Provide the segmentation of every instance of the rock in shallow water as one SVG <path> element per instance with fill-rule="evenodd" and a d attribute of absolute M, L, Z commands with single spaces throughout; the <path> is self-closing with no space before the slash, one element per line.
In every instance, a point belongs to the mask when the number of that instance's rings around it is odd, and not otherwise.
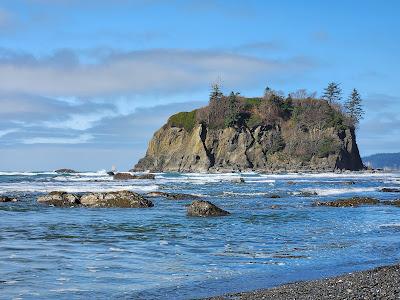
<path fill-rule="evenodd" d="M 191 203 L 187 208 L 187 215 L 190 216 L 204 217 L 213 216 L 225 216 L 230 214 L 229 212 L 222 209 L 207 201 L 196 200 Z"/>
<path fill-rule="evenodd" d="M 53 191 L 46 195 L 37 197 L 37 200 L 39 203 L 44 204 L 56 206 L 67 207 L 77 205 L 81 204 L 80 203 L 79 199 L 80 197 L 78 195 L 64 192 L 60 191 Z"/>
<path fill-rule="evenodd" d="M 133 174 L 127 173 L 116 173 L 113 177 L 114 180 L 123 180 L 140 179 L 155 179 L 155 175 L 153 174 L 131 175 Z"/>
<path fill-rule="evenodd" d="M 4 196 L 0 196 L 0 202 L 17 202 L 17 199 L 12 197 Z"/>
<path fill-rule="evenodd" d="M 90 193 L 79 195 L 64 192 L 60 192 L 52 192 L 47 195 L 38 197 L 37 201 L 40 203 L 50 205 L 61 207 L 69 207 L 79 205 L 90 207 L 108 207 L 131 208 L 139 208 L 154 207 L 153 203 L 139 194 L 129 191 L 106 192 L 102 193 Z"/>
<path fill-rule="evenodd" d="M 383 188 L 379 191 L 383 192 L 390 193 L 400 193 L 400 189 L 398 188 Z"/>
<path fill-rule="evenodd" d="M 322 206 L 341 207 L 356 207 L 362 205 L 373 205 L 378 204 L 381 202 L 380 201 L 374 198 L 366 197 L 352 197 L 354 198 L 342 199 L 335 200 L 333 201 L 323 202 L 317 201 L 319 202 L 314 202 L 313 206 Z"/>
<path fill-rule="evenodd" d="M 141 208 L 154 207 L 153 203 L 145 198 L 139 194 L 133 192 L 127 191 L 118 191 L 120 192 L 96 193 L 91 193 L 83 195 L 80 199 L 81 204 L 85 206 L 98 207 L 110 207 L 133 208 Z"/>
<path fill-rule="evenodd" d="M 78 173 L 75 170 L 71 169 L 70 169 L 65 168 L 56 170 L 54 171 L 59 174 L 63 174 Z"/>
<path fill-rule="evenodd" d="M 150 192 L 146 194 L 146 195 L 150 197 L 164 197 L 168 199 L 175 200 L 192 200 L 200 198 L 199 196 L 190 194 L 175 193 L 159 192 Z"/>

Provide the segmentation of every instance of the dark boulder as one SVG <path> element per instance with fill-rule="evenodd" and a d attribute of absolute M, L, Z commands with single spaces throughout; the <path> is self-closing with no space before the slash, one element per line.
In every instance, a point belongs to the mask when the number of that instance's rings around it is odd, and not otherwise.
<path fill-rule="evenodd" d="M 17 202 L 17 199 L 12 197 L 4 196 L 0 196 L 0 202 Z"/>
<path fill-rule="evenodd" d="M 56 173 L 61 174 L 67 174 L 76 173 L 78 172 L 72 169 L 62 168 L 64 169 L 61 169 L 55 170 Z"/>
<path fill-rule="evenodd" d="M 230 214 L 229 212 L 222 209 L 216 206 L 210 202 L 209 201 L 195 200 L 187 207 L 187 215 L 190 216 L 202 217 L 217 216 L 225 216 Z"/>
<path fill-rule="evenodd" d="M 112 171 L 108 171 L 107 174 L 108 175 L 110 176 L 114 176 L 116 174 Z"/>
<path fill-rule="evenodd" d="M 78 195 L 64 192 L 60 191 L 53 191 L 46 195 L 40 196 L 36 199 L 39 203 L 49 205 L 61 207 L 68 207 L 78 205 L 80 204 L 80 198 Z"/>
<path fill-rule="evenodd" d="M 94 193 L 90 193 L 82 195 L 80 199 L 81 204 L 85 206 L 96 207 L 108 207 L 131 208 L 143 208 L 154 207 L 153 203 L 149 200 L 145 199 L 142 195 L 129 191 L 118 191 L 116 192 Z"/>
<path fill-rule="evenodd" d="M 320 206 L 341 207 L 356 207 L 362 205 L 375 205 L 380 203 L 380 201 L 374 198 L 366 197 L 355 197 L 351 198 L 345 199 L 340 199 L 332 201 L 324 202 L 319 202 L 321 201 L 314 202 L 313 206 Z"/>

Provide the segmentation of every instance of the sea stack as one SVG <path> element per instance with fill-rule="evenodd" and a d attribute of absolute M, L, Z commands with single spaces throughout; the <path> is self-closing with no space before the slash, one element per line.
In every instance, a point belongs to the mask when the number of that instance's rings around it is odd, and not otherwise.
<path fill-rule="evenodd" d="M 258 98 L 247 98 L 231 94 L 229 97 L 222 96 L 217 100 L 211 100 L 209 105 L 190 112 L 181 112 L 171 116 L 166 124 L 155 133 L 149 144 L 145 157 L 139 160 L 134 169 L 135 171 L 192 172 L 226 172 L 253 171 L 266 172 L 289 171 L 313 171 L 360 170 L 364 168 L 356 142 L 355 127 L 350 118 L 336 106 L 320 99 L 299 99 L 285 98 L 278 96 Z"/>

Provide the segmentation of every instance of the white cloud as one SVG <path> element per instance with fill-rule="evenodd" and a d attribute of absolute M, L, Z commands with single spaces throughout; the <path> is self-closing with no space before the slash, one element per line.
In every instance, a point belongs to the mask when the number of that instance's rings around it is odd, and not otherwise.
<path fill-rule="evenodd" d="M 314 65 L 309 60 L 300 59 L 276 60 L 216 51 L 199 51 L 168 49 L 158 49 L 154 50 L 135 51 L 123 53 L 111 52 L 95 63 L 86 64 L 72 57 L 79 55 L 72 51 L 62 50 L 62 55 L 55 54 L 40 59 L 27 55 L 15 54 L 3 50 L 3 56 L 0 55 L 0 80 L 3 92 L 43 95 L 54 97 L 102 97 L 114 95 L 119 95 L 164 92 L 180 92 L 202 88 L 219 77 L 223 78 L 224 83 L 229 86 L 252 85 L 263 82 L 269 78 L 305 71 Z"/>
<path fill-rule="evenodd" d="M 106 118 L 111 118 L 117 115 L 112 111 L 101 111 L 99 112 L 90 113 L 84 114 L 72 114 L 65 120 L 61 121 L 57 120 L 53 121 L 46 121 L 42 122 L 42 125 L 49 128 L 63 129 L 67 129 L 80 130 L 80 131 L 89 129 L 96 125 L 97 123 Z"/>
<path fill-rule="evenodd" d="M 0 130 L 0 138 L 5 136 L 11 133 L 13 133 L 18 131 L 20 130 L 16 128 L 12 128 L 10 129 Z"/>
<path fill-rule="evenodd" d="M 22 138 L 21 143 L 26 144 L 77 144 L 82 144 L 86 143 L 90 141 L 94 138 L 94 136 L 90 134 L 82 134 L 76 137 L 36 137 L 23 139 Z"/>

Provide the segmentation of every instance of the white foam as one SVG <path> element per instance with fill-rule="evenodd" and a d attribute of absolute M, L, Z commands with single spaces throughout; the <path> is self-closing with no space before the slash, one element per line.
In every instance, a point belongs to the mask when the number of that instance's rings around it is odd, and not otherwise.
<path fill-rule="evenodd" d="M 377 190 L 376 188 L 368 187 L 364 188 L 345 188 L 339 189 L 341 188 L 327 189 L 303 189 L 302 192 L 314 193 L 314 192 L 321 196 L 327 196 L 340 194 L 355 193 L 372 192 Z"/>
<path fill-rule="evenodd" d="M 159 186 L 154 184 L 152 185 L 135 185 L 131 184 L 129 185 L 125 184 L 88 182 L 89 183 L 77 185 L 76 183 L 64 182 L 66 183 L 48 182 L 45 183 L 41 182 L 20 182 L 18 183 L 4 183 L 0 184 L 0 193 L 19 192 L 28 192 L 47 193 L 53 191 L 63 191 L 71 193 L 90 192 L 106 192 L 126 190 L 137 192 L 146 192 L 155 191 L 159 190 Z"/>
<path fill-rule="evenodd" d="M 10 172 L 0 171 L 0 176 L 28 176 L 45 175 L 54 175 L 58 173 L 52 172 L 17 172 Z"/>

